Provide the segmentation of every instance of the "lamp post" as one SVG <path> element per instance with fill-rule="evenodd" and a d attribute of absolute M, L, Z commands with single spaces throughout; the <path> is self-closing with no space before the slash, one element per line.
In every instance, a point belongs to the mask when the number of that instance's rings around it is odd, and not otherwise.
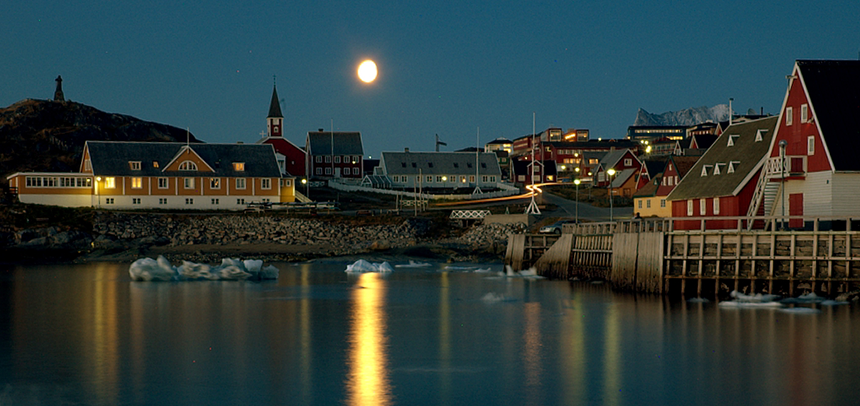
<path fill-rule="evenodd" d="M 579 209 L 578 192 L 578 188 L 581 182 L 578 178 L 574 180 L 574 183 L 576 187 L 576 207 L 575 212 L 576 210 L 576 215 L 575 219 L 577 224 L 579 223 L 578 218 L 579 218 L 578 213 Z"/>
<path fill-rule="evenodd" d="M 96 181 L 95 186 L 96 193 L 98 197 L 98 206 L 100 209 L 101 203 L 101 199 L 100 195 L 99 184 L 101 180 L 101 178 L 100 176 L 95 178 Z"/>
<path fill-rule="evenodd" d="M 786 184 L 785 175 L 785 155 L 787 144 L 787 140 L 782 140 L 779 142 L 780 154 L 780 159 L 781 181 L 782 182 L 781 199 L 782 200 L 781 205 L 782 216 L 781 223 L 781 229 L 784 230 L 786 229 L 785 218 L 785 191 Z"/>
<path fill-rule="evenodd" d="M 610 211 L 610 221 L 614 221 L 613 212 L 613 206 L 612 185 L 612 178 L 615 174 L 616 172 L 614 168 L 610 168 L 607 172 L 609 176 L 609 189 Z"/>
<path fill-rule="evenodd" d="M 310 199 L 309 194 L 309 183 L 307 179 L 308 178 L 303 178 L 301 181 L 304 186 L 305 184 L 306 190 L 306 196 L 309 200 Z"/>

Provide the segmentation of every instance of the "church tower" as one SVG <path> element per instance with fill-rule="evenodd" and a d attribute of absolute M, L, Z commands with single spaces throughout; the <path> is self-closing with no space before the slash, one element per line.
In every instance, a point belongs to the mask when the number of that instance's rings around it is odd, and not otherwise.
<path fill-rule="evenodd" d="M 57 83 L 56 89 L 54 95 L 54 101 L 64 102 L 65 101 L 63 92 L 62 87 L 62 79 L 60 75 L 58 75 L 58 76 L 55 80 Z"/>
<path fill-rule="evenodd" d="M 281 112 L 276 86 L 276 83 L 273 87 L 273 92 L 267 119 L 267 125 L 268 137 L 283 137 L 283 116 Z"/>

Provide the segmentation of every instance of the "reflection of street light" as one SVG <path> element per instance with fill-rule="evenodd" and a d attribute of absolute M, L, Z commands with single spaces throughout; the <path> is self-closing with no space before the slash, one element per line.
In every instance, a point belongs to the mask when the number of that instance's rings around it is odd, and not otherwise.
<path fill-rule="evenodd" d="M 787 143 L 786 139 L 779 142 L 780 154 L 780 158 L 781 180 L 782 184 L 781 196 L 782 218 L 781 225 L 782 230 L 786 230 L 785 217 L 785 194 L 786 190 L 785 167 L 785 155 Z"/>
<path fill-rule="evenodd" d="M 581 182 L 578 178 L 574 180 L 574 184 L 576 185 L 576 223 L 578 223 L 578 210 L 579 206 L 578 195 L 578 188 Z"/>
<path fill-rule="evenodd" d="M 609 176 L 609 188 L 610 210 L 610 221 L 614 221 L 613 214 L 613 207 L 612 186 L 612 176 L 614 176 L 616 172 L 614 168 L 610 168 L 607 172 Z"/>

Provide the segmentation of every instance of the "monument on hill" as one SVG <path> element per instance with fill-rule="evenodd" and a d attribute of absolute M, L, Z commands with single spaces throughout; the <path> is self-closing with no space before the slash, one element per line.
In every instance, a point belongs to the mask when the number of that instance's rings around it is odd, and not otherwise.
<path fill-rule="evenodd" d="M 62 87 L 62 79 L 60 75 L 58 75 L 58 76 L 55 80 L 57 83 L 56 89 L 55 91 L 53 100 L 56 101 L 64 102 L 65 101 L 63 92 Z"/>

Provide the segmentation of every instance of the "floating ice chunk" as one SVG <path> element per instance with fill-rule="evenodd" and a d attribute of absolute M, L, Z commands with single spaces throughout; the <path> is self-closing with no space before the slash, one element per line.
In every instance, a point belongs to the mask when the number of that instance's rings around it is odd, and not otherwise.
<path fill-rule="evenodd" d="M 347 265 L 345 272 L 350 273 L 362 273 L 377 272 L 384 273 L 393 271 L 393 269 L 388 262 L 378 263 L 371 263 L 362 259 L 360 259 L 352 264 Z"/>
<path fill-rule="evenodd" d="M 476 273 L 488 273 L 492 272 L 491 268 L 483 268 L 481 269 L 477 269 L 472 272 Z"/>
<path fill-rule="evenodd" d="M 765 294 L 758 293 L 753 295 L 748 295 L 737 291 L 733 291 L 729 294 L 738 302 L 755 303 L 773 302 L 781 297 L 779 295 Z"/>
<path fill-rule="evenodd" d="M 803 294 L 796 298 L 787 298 L 780 301 L 783 303 L 789 304 L 792 303 L 820 303 L 826 300 L 825 298 L 817 295 L 813 292 L 809 292 L 811 293 Z"/>
<path fill-rule="evenodd" d="M 489 292 L 482 297 L 481 300 L 487 303 L 508 302 L 515 301 L 515 299 L 507 297 L 503 295 L 493 292 Z"/>
<path fill-rule="evenodd" d="M 707 299 L 705 298 L 691 298 L 687 300 L 687 302 L 692 303 L 707 303 L 711 302 Z"/>
<path fill-rule="evenodd" d="M 398 264 L 394 266 L 397 268 L 413 268 L 428 267 L 433 266 L 429 263 L 420 263 L 410 259 L 408 264 Z"/>
<path fill-rule="evenodd" d="M 820 303 L 823 306 L 827 306 L 846 305 L 851 303 L 847 301 L 831 300 L 825 300 Z"/>
<path fill-rule="evenodd" d="M 205 264 L 200 264 L 183 260 L 181 265 L 174 268 L 166 258 L 160 255 L 157 259 L 145 258 L 138 259 L 129 266 L 129 273 L 133 281 L 179 281 L 202 280 L 240 280 L 252 278 L 261 280 L 266 279 L 277 279 L 280 271 L 272 265 L 262 268 L 262 260 L 251 260 L 243 261 L 236 259 L 226 258 L 222 259 L 221 265 L 215 267 Z"/>
<path fill-rule="evenodd" d="M 474 269 L 477 267 L 471 266 L 453 266 L 449 265 L 444 268 L 448 270 L 459 271 L 469 271 Z"/>
<path fill-rule="evenodd" d="M 129 274 L 133 280 L 150 281 L 169 281 L 177 278 L 177 272 L 164 257 L 160 256 L 156 259 L 146 258 L 139 259 L 132 263 L 129 268 Z"/>

